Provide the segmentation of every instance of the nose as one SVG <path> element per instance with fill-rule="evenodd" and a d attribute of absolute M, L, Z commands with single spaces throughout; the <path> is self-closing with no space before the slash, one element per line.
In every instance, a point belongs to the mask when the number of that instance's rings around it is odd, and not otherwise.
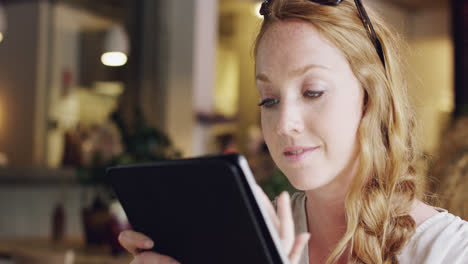
<path fill-rule="evenodd" d="M 300 106 L 296 105 L 298 104 L 284 102 L 280 104 L 279 116 L 278 118 L 276 128 L 276 132 L 280 135 L 284 135 L 291 136 L 303 133 L 304 127 L 304 121 L 302 116 Z"/>

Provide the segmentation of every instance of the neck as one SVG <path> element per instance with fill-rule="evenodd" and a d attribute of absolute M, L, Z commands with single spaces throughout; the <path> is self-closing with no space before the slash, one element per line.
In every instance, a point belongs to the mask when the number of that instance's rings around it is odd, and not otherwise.
<path fill-rule="evenodd" d="M 346 230 L 347 223 L 345 211 L 345 199 L 349 185 L 357 172 L 358 162 L 356 158 L 350 165 L 331 182 L 326 185 L 316 189 L 306 191 L 306 210 L 308 231 L 311 235 L 309 246 L 318 247 L 325 252 L 331 252 L 342 238 Z"/>
<path fill-rule="evenodd" d="M 327 195 L 323 196 L 317 193 L 309 191 L 305 193 L 307 198 L 306 202 L 307 222 L 308 230 L 311 235 L 311 242 L 315 241 L 318 245 L 325 246 L 331 251 L 344 234 L 346 230 L 346 220 L 344 203 L 345 199 L 345 194 L 332 196 L 330 192 Z"/>

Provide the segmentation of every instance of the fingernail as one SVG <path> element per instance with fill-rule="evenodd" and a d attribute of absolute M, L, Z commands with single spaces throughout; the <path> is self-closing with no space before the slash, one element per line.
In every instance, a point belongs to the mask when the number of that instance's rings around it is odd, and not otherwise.
<path fill-rule="evenodd" d="M 149 240 L 145 240 L 147 241 L 144 241 L 144 246 L 148 248 L 149 248 L 153 247 L 153 243 L 154 245 L 153 241 Z"/>

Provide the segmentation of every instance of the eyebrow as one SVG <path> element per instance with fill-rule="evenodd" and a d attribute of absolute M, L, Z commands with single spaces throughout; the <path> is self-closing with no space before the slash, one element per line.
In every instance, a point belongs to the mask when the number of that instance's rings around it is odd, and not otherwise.
<path fill-rule="evenodd" d="M 299 76 L 304 74 L 308 71 L 313 68 L 330 69 L 329 67 L 323 65 L 311 64 L 307 64 L 307 65 L 291 71 L 286 74 L 290 77 L 294 77 Z M 267 75 L 264 73 L 258 73 L 256 76 L 256 80 L 267 82 L 271 82 Z"/>

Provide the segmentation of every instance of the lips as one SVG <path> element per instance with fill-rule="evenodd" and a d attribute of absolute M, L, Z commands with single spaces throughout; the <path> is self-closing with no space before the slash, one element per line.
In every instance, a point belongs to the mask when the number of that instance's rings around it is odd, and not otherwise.
<path fill-rule="evenodd" d="M 298 149 L 300 150 L 286 152 L 285 154 L 287 155 L 290 154 L 294 155 L 302 153 L 306 150 L 302 149 Z"/>
<path fill-rule="evenodd" d="M 288 147 L 284 149 L 283 153 L 286 158 L 291 161 L 299 161 L 303 159 L 309 154 L 320 147 L 316 146 L 318 147 L 306 147 L 298 146 L 294 146 L 292 147 Z"/>

